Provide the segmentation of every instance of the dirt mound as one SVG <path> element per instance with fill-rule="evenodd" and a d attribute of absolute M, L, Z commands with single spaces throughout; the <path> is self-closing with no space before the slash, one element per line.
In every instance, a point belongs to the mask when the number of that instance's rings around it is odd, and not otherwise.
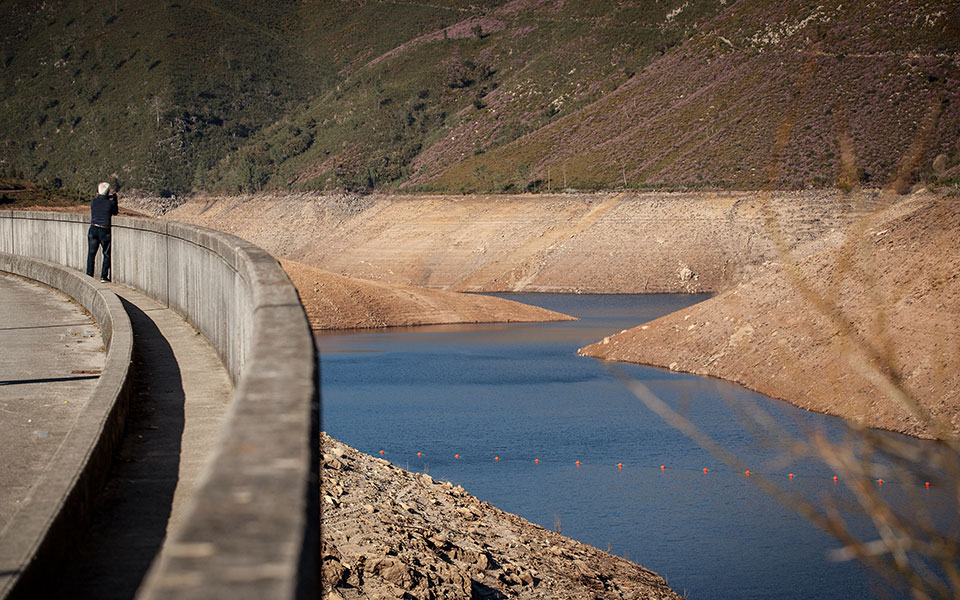
<path fill-rule="evenodd" d="M 735 381 L 755 390 L 811 410 L 837 415 L 874 427 L 927 437 L 960 433 L 960 233 L 960 202 L 955 198 L 922 202 L 911 210 L 894 210 L 860 222 L 848 232 L 842 244 L 737 286 L 708 301 L 606 339 L 581 350 L 582 354 L 605 359 L 648 364 Z"/>
<path fill-rule="evenodd" d="M 633 563 L 562 536 L 478 500 L 458 486 L 397 468 L 384 460 L 372 458 L 324 435 L 322 480 L 323 500 L 323 589 L 325 599 L 384 598 L 549 598 L 559 600 L 588 598 L 609 599 L 679 599 L 660 576 Z"/>
<path fill-rule="evenodd" d="M 316 330 L 459 323 L 528 322 L 574 320 L 572 317 L 544 309 L 494 297 L 434 290 L 369 281 L 337 275 L 289 260 L 280 260 L 281 264 L 298 290 L 312 328 Z"/>

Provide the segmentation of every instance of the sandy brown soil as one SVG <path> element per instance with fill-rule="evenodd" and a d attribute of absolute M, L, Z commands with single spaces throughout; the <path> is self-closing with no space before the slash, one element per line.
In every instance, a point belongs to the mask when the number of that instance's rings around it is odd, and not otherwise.
<path fill-rule="evenodd" d="M 570 539 L 498 509 L 466 493 L 461 487 L 396 468 L 385 460 L 372 458 L 324 435 L 323 440 L 323 591 L 327 599 L 386 598 L 459 599 L 465 598 L 582 599 L 679 599 L 659 576 L 631 562 Z"/>
<path fill-rule="evenodd" d="M 856 225 L 832 248 L 799 261 L 795 268 L 784 267 L 740 284 L 706 302 L 614 336 L 583 349 L 580 353 L 605 359 L 642 363 L 727 379 L 811 410 L 838 415 L 871 426 L 930 438 L 960 433 L 960 199 L 942 199 L 903 204 Z"/>
<path fill-rule="evenodd" d="M 717 291 L 756 273 L 764 262 L 776 260 L 776 251 L 767 233 L 767 216 L 761 209 L 761 194 L 745 192 L 701 193 L 657 193 L 499 196 L 401 196 L 293 195 L 194 199 L 167 210 L 165 217 L 229 232 L 256 243 L 273 254 L 342 275 L 374 281 L 462 291 L 511 291 L 623 293 Z M 878 194 L 873 191 L 855 200 L 830 191 L 776 192 L 771 205 L 773 216 L 792 248 L 805 248 L 825 235 L 842 228 L 878 204 Z"/>
<path fill-rule="evenodd" d="M 555 312 L 494 297 L 429 289 L 363 280 L 334 274 L 290 260 L 280 260 L 281 264 L 298 290 L 312 328 L 315 330 L 458 323 L 528 322 L 572 320 L 572 317 Z"/>

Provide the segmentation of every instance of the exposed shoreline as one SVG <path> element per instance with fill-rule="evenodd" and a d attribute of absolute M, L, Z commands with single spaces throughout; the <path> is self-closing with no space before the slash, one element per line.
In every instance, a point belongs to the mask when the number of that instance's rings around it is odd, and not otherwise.
<path fill-rule="evenodd" d="M 605 339 L 582 349 L 580 354 L 608 360 L 639 363 L 728 380 L 811 411 L 838 416 L 867 427 L 898 432 L 922 438 L 942 439 L 960 434 L 960 244 L 960 201 L 930 198 L 893 207 L 856 226 L 824 250 L 737 285 L 707 301 Z"/>
<path fill-rule="evenodd" d="M 495 297 L 436 290 L 364 280 L 339 275 L 286 259 L 281 259 L 281 264 L 297 289 L 312 328 L 316 331 L 465 323 L 535 322 L 573 320 L 574 318 L 560 313 Z"/>
<path fill-rule="evenodd" d="M 771 220 L 792 249 L 805 255 L 816 251 L 822 240 L 884 204 L 879 191 L 868 191 L 851 198 L 834 191 L 817 190 L 799 192 L 616 193 L 492 196 L 284 194 L 226 197 L 197 196 L 166 211 L 164 218 L 210 227 L 246 238 L 279 258 L 292 260 L 343 276 L 378 282 L 455 291 L 492 292 L 672 293 L 720 291 L 764 271 L 769 263 L 778 261 L 777 250 L 768 233 Z"/>
<path fill-rule="evenodd" d="M 551 320 L 564 317 L 482 296 L 457 294 L 453 291 L 584 292 L 588 293 L 719 292 L 712 300 L 583 349 L 583 353 L 605 359 L 641 363 L 729 380 L 806 409 L 847 418 L 868 426 L 923 437 L 942 437 L 960 432 L 960 353 L 948 349 L 960 346 L 957 274 L 960 270 L 956 208 L 960 201 L 923 191 L 904 197 L 875 190 L 860 190 L 847 195 L 827 189 L 798 192 L 611 193 L 502 196 L 270 195 L 247 197 L 198 197 L 169 209 L 165 217 L 224 230 L 249 239 L 309 275 L 293 275 L 316 328 L 358 328 L 435 323 Z M 893 374 L 921 401 L 920 415 L 884 401 L 873 379 Z M 819 297 L 836 304 L 835 316 L 818 309 Z M 872 261 L 885 260 L 875 283 Z M 847 342 L 840 343 L 836 327 L 848 329 Z M 790 278 L 801 271 L 801 289 Z"/>

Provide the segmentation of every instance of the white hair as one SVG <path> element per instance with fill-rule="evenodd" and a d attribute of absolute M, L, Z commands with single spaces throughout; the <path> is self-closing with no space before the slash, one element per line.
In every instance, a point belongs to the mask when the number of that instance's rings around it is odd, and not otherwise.
<path fill-rule="evenodd" d="M 98 187 L 98 193 L 101 195 L 105 195 L 109 194 L 111 187 L 109 183 L 105 182 L 101 182 Z"/>

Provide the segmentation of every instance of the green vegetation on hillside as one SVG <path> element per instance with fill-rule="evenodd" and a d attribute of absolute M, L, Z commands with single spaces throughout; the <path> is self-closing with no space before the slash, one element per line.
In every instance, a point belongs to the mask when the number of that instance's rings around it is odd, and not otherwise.
<path fill-rule="evenodd" d="M 250 0 L 163 0 L 152 4 L 123 0 L 79 0 L 41 3 L 12 0 L 0 4 L 0 17 L 8 24 L 0 35 L 0 173 L 56 187 L 84 188 L 111 175 L 127 186 L 165 195 L 196 190 L 251 191 L 266 189 L 396 189 L 414 191 L 521 191 L 678 186 L 725 187 L 820 187 L 888 184 L 899 171 L 904 189 L 918 179 L 956 184 L 960 170 L 960 3 L 878 2 L 867 4 L 694 0 L 561 2 L 549 0 L 420 3 L 407 0 L 261 3 Z"/>
<path fill-rule="evenodd" d="M 285 32 L 299 25 L 295 4 L 251 3 L 246 7 L 233 2 L 137 2 L 130 0 L 64 2 L 5 2 L 0 7 L 6 24 L 2 44 L 3 90 L 0 94 L 1 154 L 6 172 L 50 185 L 87 188 L 110 175 L 131 186 L 163 194 L 187 190 L 198 183 L 206 169 L 246 143 L 250 136 L 309 96 L 309 90 L 324 79 L 324 69 L 288 41 Z"/>

